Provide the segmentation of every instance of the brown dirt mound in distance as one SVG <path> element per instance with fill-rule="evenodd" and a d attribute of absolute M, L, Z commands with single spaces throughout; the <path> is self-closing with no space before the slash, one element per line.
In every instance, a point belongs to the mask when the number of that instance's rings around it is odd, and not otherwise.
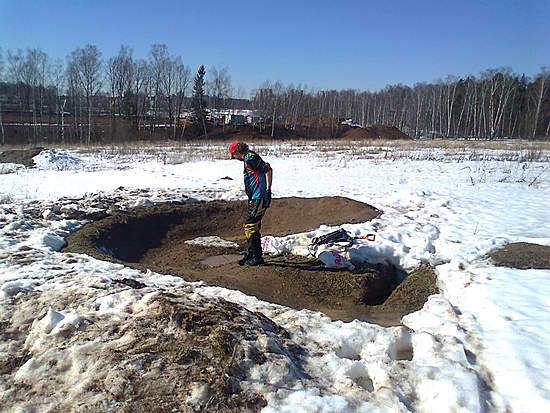
<path fill-rule="evenodd" d="M 344 133 L 341 137 L 341 139 L 348 140 L 411 140 L 412 138 L 399 130 L 398 128 L 392 126 L 380 125 L 374 125 L 364 128 L 353 128 Z"/>
<path fill-rule="evenodd" d="M 545 246 L 536 244 L 520 242 L 521 243 L 511 243 L 497 250 L 490 253 L 489 256 L 497 266 L 501 266 L 520 269 L 550 269 L 550 246 Z"/>
<path fill-rule="evenodd" d="M 248 125 L 241 125 L 243 126 L 234 127 L 230 126 L 225 128 L 217 127 L 212 130 L 208 134 L 208 138 L 216 140 L 220 139 L 227 140 L 237 140 L 247 142 L 255 142 L 265 140 L 269 141 L 274 139 L 281 140 L 297 140 L 302 139 L 306 136 L 301 131 L 287 128 L 280 125 L 275 125 L 272 137 L 271 134 L 271 125 L 261 128 Z"/>
<path fill-rule="evenodd" d="M 200 263 L 208 257 L 226 254 L 237 254 L 244 249 L 245 242 L 241 226 L 244 202 L 214 201 L 182 205 L 168 204 L 145 208 L 137 208 L 129 212 L 114 215 L 87 225 L 68 238 L 68 251 L 85 253 L 102 259 L 118 261 L 142 269 L 148 268 L 156 272 L 180 275 L 188 281 L 202 280 L 210 284 L 238 290 L 263 300 L 299 309 L 305 308 L 324 312 L 330 317 L 345 320 L 359 319 L 372 321 L 391 313 L 385 308 L 375 308 L 388 298 L 396 286 L 399 275 L 396 269 L 391 265 L 366 266 L 354 272 L 326 270 L 315 258 L 288 256 L 265 259 L 268 265 L 257 267 L 241 267 L 235 261 L 213 268 Z M 262 234 L 282 235 L 313 230 L 322 224 L 333 225 L 367 221 L 378 216 L 380 211 L 366 204 L 340 197 L 323 198 L 283 198 L 274 200 L 263 221 Z M 197 237 L 214 235 L 237 242 L 240 248 L 210 248 L 190 245 L 184 242 Z M 385 324 L 398 324 L 399 316 L 381 321 Z M 430 283 L 432 279 L 424 278 L 419 283 Z M 402 308 L 391 312 L 392 316 L 402 312 Z M 418 303 L 412 302 L 415 309 Z"/>
<path fill-rule="evenodd" d="M 17 150 L 12 150 L 2 151 L 0 154 L 0 163 L 9 163 L 22 164 L 28 167 L 34 167 L 34 162 L 32 158 L 40 153 L 45 148 L 33 148 L 29 149 Z"/>

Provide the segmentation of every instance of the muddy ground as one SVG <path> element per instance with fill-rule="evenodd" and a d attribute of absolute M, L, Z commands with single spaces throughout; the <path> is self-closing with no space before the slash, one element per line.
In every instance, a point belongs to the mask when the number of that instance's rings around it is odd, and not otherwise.
<path fill-rule="evenodd" d="M 520 269 L 550 269 L 550 246 L 545 246 L 536 244 L 520 242 L 521 243 L 510 243 L 499 249 L 490 253 L 489 256 L 497 266 L 502 266 Z"/>
<path fill-rule="evenodd" d="M 8 150 L 0 152 L 0 163 L 12 163 L 25 165 L 27 167 L 33 167 L 35 166 L 34 162 L 32 158 L 40 153 L 45 148 L 30 148 L 32 149 L 12 150 Z"/>
<path fill-rule="evenodd" d="M 141 269 L 148 268 L 156 272 L 178 275 L 190 281 L 202 280 L 210 284 L 238 290 L 263 300 L 299 309 L 305 308 L 323 312 L 333 319 L 349 320 L 356 319 L 378 322 L 385 325 L 398 325 L 401 316 L 421 308 L 429 295 L 437 292 L 433 271 L 429 268 L 422 268 L 409 275 L 404 283 L 397 285 L 403 275 L 392 265 L 365 266 L 353 272 L 327 270 L 313 257 L 284 256 L 266 259 L 267 265 L 258 267 L 241 267 L 235 261 L 212 268 L 200 262 L 215 255 L 239 254 L 244 248 L 245 242 L 241 226 L 244 202 L 213 201 L 193 204 L 166 204 L 119 213 L 87 225 L 69 237 L 67 251 L 82 252 L 103 259 L 112 260 Z M 380 211 L 366 204 L 340 197 L 275 199 L 263 221 L 262 234 L 284 235 L 312 230 L 323 224 L 335 225 L 368 221 L 380 215 Z M 189 245 L 184 241 L 198 237 L 214 235 L 238 243 L 240 248 L 209 248 Z"/>

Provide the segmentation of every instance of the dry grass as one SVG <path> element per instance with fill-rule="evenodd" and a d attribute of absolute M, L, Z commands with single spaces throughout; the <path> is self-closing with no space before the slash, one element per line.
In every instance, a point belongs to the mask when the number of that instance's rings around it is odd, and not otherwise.
<path fill-rule="evenodd" d="M 308 155 L 312 153 L 327 157 L 342 155 L 354 158 L 373 158 L 393 160 L 398 159 L 423 160 L 432 160 L 451 159 L 456 161 L 489 159 L 526 162 L 547 160 L 550 154 L 550 141 L 502 140 L 435 139 L 433 140 L 375 140 L 365 141 L 293 140 L 283 141 L 277 140 L 252 142 L 252 147 L 262 154 L 273 156 L 287 156 Z M 77 150 L 82 152 L 99 154 L 103 158 L 143 156 L 168 164 L 200 159 L 204 160 L 227 159 L 227 142 L 221 141 L 195 140 L 197 141 L 143 141 L 103 144 L 82 145 L 78 144 L 51 144 L 48 148 Z M 19 149 L 31 146 L 6 145 L 0 150 Z"/>

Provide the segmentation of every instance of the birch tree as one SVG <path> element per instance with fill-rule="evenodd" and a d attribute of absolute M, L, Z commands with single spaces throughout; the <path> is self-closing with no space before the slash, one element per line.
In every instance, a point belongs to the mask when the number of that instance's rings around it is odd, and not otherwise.
<path fill-rule="evenodd" d="M 531 136 L 533 139 L 536 135 L 540 121 L 540 115 L 543 101 L 549 89 L 550 83 L 550 67 L 543 67 L 540 74 L 538 74 L 534 80 L 533 85 L 533 89 L 530 97 L 534 104 L 533 126 Z M 545 134 L 548 136 L 548 132 L 550 129 L 550 117 L 546 126 L 546 130 Z"/>
<path fill-rule="evenodd" d="M 183 64 L 184 63 L 179 62 L 176 67 L 176 81 L 175 79 L 177 95 L 176 96 L 177 119 L 179 119 L 179 115 L 182 113 L 186 95 L 190 84 L 191 78 L 191 73 L 190 69 Z M 184 122 L 181 132 L 181 136 L 182 138 L 185 131 L 185 124 Z M 176 136 L 176 128 L 174 124 L 173 135 L 174 140 Z"/>
<path fill-rule="evenodd" d="M 65 91 L 67 87 L 66 72 L 63 65 L 63 61 L 61 59 L 57 59 L 52 65 L 51 84 L 54 94 L 54 110 L 56 114 L 56 137 L 60 138 L 61 142 L 65 142 L 65 130 L 64 117 L 66 108 L 67 98 L 65 95 Z"/>
<path fill-rule="evenodd" d="M 2 142 L 2 145 L 5 145 L 5 136 L 2 118 L 2 101 L 0 98 L 0 130 Z M 0 83 L 4 82 L 4 63 L 3 52 L 2 48 L 0 48 Z"/>

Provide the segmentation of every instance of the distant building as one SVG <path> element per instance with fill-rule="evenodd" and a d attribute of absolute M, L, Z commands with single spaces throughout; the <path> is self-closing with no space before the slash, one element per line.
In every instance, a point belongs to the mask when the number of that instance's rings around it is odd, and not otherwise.
<path fill-rule="evenodd" d="M 240 126 L 245 125 L 246 121 L 246 117 L 244 115 L 238 114 L 228 114 L 230 115 L 225 115 L 225 124 L 230 124 L 236 126 Z"/>
<path fill-rule="evenodd" d="M 251 114 L 246 116 L 246 123 L 252 125 L 256 125 L 262 122 L 263 120 L 264 119 L 260 116 L 254 113 Z"/>
<path fill-rule="evenodd" d="M 219 125 L 223 124 L 228 125 L 242 126 L 246 124 L 255 124 L 261 122 L 262 118 L 255 111 L 248 109 L 207 109 L 210 119 L 215 123 Z"/>

